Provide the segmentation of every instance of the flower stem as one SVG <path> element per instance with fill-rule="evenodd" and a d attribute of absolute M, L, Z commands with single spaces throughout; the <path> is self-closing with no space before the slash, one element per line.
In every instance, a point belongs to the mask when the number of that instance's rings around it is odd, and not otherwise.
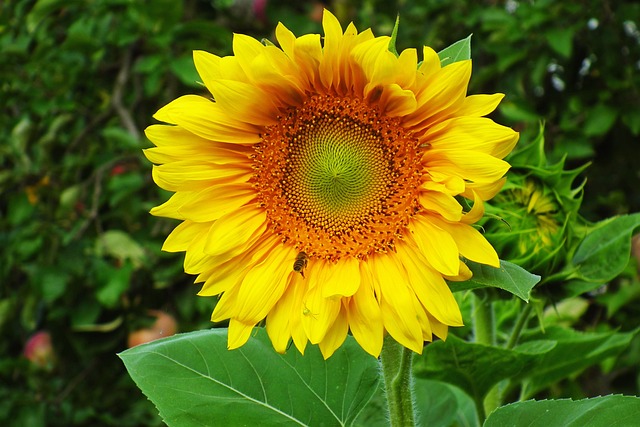
<path fill-rule="evenodd" d="M 491 346 L 495 345 L 495 326 L 494 309 L 493 304 L 490 299 L 485 296 L 474 293 L 474 303 L 473 312 L 475 341 L 479 344 L 489 345 Z M 490 390 L 484 398 L 484 401 L 476 402 L 478 415 L 480 419 L 480 423 L 484 422 L 485 417 L 500 405 L 500 392 L 497 385 Z"/>
<path fill-rule="evenodd" d="M 530 313 L 532 308 L 532 303 L 528 303 L 520 313 L 512 332 L 506 345 L 506 349 L 512 349 L 517 343 L 521 333 L 529 318 Z"/>
<path fill-rule="evenodd" d="M 412 373 L 412 351 L 399 344 L 391 337 L 387 335 L 380 355 L 382 370 L 386 392 L 390 423 L 391 427 L 410 427 L 415 426 L 414 415 Z"/>
<path fill-rule="evenodd" d="M 474 305 L 473 309 L 475 342 L 480 344 L 491 345 L 495 345 L 494 320 L 494 311 L 492 302 L 487 298 L 474 293 Z"/>

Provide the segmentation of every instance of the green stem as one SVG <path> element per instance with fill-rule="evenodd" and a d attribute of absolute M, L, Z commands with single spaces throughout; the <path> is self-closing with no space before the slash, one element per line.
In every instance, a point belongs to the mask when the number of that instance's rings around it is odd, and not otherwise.
<path fill-rule="evenodd" d="M 475 341 L 480 344 L 495 346 L 495 324 L 493 303 L 487 298 L 474 293 L 474 307 L 473 312 Z M 497 385 L 486 394 L 484 401 L 476 402 L 476 406 L 480 422 L 483 423 L 486 416 L 500 405 L 500 393 Z"/>
<path fill-rule="evenodd" d="M 413 397 L 412 371 L 411 369 L 413 352 L 395 341 L 392 337 L 386 336 L 380 357 L 387 398 L 391 427 L 410 427 L 415 426 L 414 416 Z"/>
<path fill-rule="evenodd" d="M 474 309 L 473 313 L 474 321 L 474 327 L 475 341 L 480 344 L 491 345 L 495 345 L 494 320 L 494 315 L 493 304 L 489 299 L 474 293 Z"/>
<path fill-rule="evenodd" d="M 517 343 L 521 333 L 529 318 L 530 313 L 532 309 L 532 303 L 528 303 L 520 313 L 512 332 L 506 345 L 506 349 L 512 349 Z"/>

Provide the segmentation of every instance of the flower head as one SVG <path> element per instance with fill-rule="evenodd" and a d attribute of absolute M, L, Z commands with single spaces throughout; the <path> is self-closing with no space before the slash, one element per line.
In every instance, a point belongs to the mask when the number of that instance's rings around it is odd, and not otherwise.
<path fill-rule="evenodd" d="M 406 49 L 397 56 L 389 50 L 390 37 L 375 37 L 369 29 L 359 33 L 351 23 L 344 32 L 335 17 L 326 10 L 323 17 L 324 41 L 317 33 L 296 37 L 280 23 L 275 31 L 279 47 L 241 35 L 234 35 L 233 56 L 221 57 L 199 51 L 194 53 L 195 66 L 212 97 L 184 96 L 162 108 L 154 117 L 173 126 L 152 125 L 146 135 L 158 146 L 145 152 L 154 164 L 153 177 L 159 186 L 176 193 L 151 213 L 184 221 L 169 236 L 163 248 L 168 251 L 185 251 L 185 272 L 198 275 L 196 282 L 204 282 L 200 295 L 221 295 L 212 316 L 213 321 L 229 320 L 229 348 L 245 344 L 254 326 L 263 319 L 275 349 L 284 353 L 291 339 L 302 353 L 308 342 L 318 344 L 325 357 L 329 357 L 350 332 L 366 351 L 378 356 L 385 332 L 410 349 L 421 353 L 424 341 L 446 337 L 448 326 L 462 325 L 461 313 L 444 279 L 470 277 L 462 258 L 495 266 L 499 264 L 495 250 L 471 224 L 483 217 L 483 203 L 501 188 L 509 164 L 502 160 L 516 143 L 519 134 L 484 117 L 496 108 L 502 94 L 465 96 L 472 63 L 466 60 L 441 67 L 437 53 L 425 46 L 420 64 L 416 49 Z"/>

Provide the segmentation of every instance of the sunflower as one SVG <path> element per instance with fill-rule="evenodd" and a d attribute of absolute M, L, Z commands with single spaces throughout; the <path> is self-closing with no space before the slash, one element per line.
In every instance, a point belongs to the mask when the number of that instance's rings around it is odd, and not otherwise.
<path fill-rule="evenodd" d="M 301 353 L 308 343 L 317 344 L 327 359 L 351 333 L 364 350 L 376 357 L 380 353 L 385 333 L 416 353 L 435 336 L 445 339 L 449 326 L 462 326 L 460 310 L 444 279 L 460 280 L 471 276 L 463 258 L 497 267 L 500 261 L 494 249 L 472 225 L 484 215 L 483 203 L 501 189 L 509 164 L 501 159 L 513 149 L 519 134 L 484 117 L 496 108 L 503 94 L 466 96 L 472 62 L 462 61 L 442 67 L 437 53 L 424 46 L 420 64 L 416 49 L 407 49 L 396 55 L 389 50 L 391 37 L 375 37 L 369 29 L 359 33 L 352 23 L 344 30 L 330 11 L 323 12 L 324 39 L 316 33 L 297 37 L 280 23 L 275 30 L 279 47 L 239 34 L 233 36 L 233 56 L 221 57 L 198 50 L 193 54 L 196 68 L 212 98 L 190 95 L 176 99 L 158 111 L 154 118 L 169 125 L 151 125 L 145 133 L 156 146 L 144 152 L 154 165 L 153 178 L 159 186 L 176 194 L 150 213 L 182 221 L 168 237 L 162 249 L 185 252 L 184 269 L 203 284 L 199 296 L 221 295 L 211 317 L 215 323 L 228 319 L 228 348 L 243 346 L 255 326 L 263 320 L 275 350 L 284 353 L 292 341 Z"/>

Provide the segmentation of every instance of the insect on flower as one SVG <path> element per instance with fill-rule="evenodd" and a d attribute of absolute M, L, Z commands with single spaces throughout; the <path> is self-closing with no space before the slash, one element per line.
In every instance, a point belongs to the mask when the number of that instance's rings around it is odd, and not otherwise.
<path fill-rule="evenodd" d="M 303 251 L 302 251 L 297 254 L 297 255 L 293 265 L 293 271 L 300 273 L 303 278 L 305 277 L 304 275 L 304 271 L 307 266 L 309 258 L 307 254 Z"/>

